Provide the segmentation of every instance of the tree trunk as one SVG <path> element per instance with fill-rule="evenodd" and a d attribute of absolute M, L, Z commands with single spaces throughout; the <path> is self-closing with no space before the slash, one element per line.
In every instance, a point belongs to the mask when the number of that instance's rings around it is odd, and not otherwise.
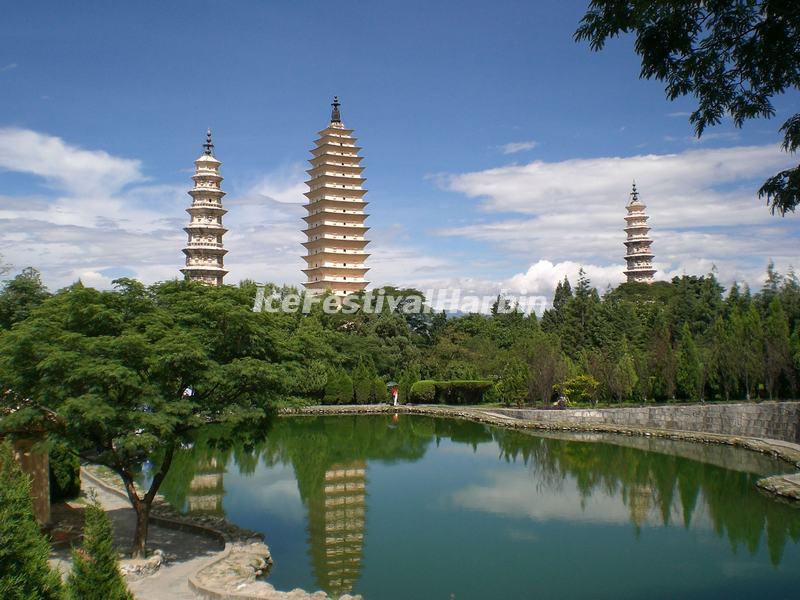
<path fill-rule="evenodd" d="M 133 558 L 145 558 L 146 554 L 146 545 L 148 532 L 151 503 L 141 501 L 135 506 L 136 516 L 136 524 L 132 549 L 131 552 Z"/>
<path fill-rule="evenodd" d="M 161 467 L 154 477 L 150 487 L 144 497 L 140 498 L 137 492 L 133 479 L 127 471 L 120 472 L 124 482 L 129 499 L 136 513 L 136 525 L 131 553 L 133 558 L 144 558 L 146 554 L 146 547 L 150 513 L 153 501 L 170 467 L 175 448 L 174 442 L 167 445 Z"/>

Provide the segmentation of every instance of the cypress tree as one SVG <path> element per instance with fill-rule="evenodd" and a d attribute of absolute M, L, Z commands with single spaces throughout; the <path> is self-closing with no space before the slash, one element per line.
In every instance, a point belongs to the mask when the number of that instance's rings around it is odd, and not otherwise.
<path fill-rule="evenodd" d="M 133 596 L 128 590 L 118 566 L 118 559 L 113 540 L 113 532 L 110 520 L 100 505 L 95 501 L 87 506 L 85 516 L 83 548 L 73 550 L 73 568 L 67 580 L 67 600 L 133 600 Z"/>
<path fill-rule="evenodd" d="M 792 360 L 790 346 L 790 333 L 788 321 L 779 297 L 774 297 L 769 304 L 767 317 L 764 322 L 764 370 L 766 386 L 770 399 L 780 394 L 782 379 L 790 380 L 791 374 Z"/>
<path fill-rule="evenodd" d="M 60 575 L 49 566 L 48 561 L 50 548 L 47 540 L 42 534 L 34 516 L 33 505 L 30 494 L 30 481 L 13 458 L 11 446 L 3 442 L 0 446 L 0 598 L 7 600 L 54 600 L 64 598 Z"/>
<path fill-rule="evenodd" d="M 692 336 L 688 323 L 684 323 L 678 353 L 677 378 L 680 386 L 688 399 L 696 399 L 703 401 L 704 375 L 703 371 L 704 367 L 701 358 L 700 352 Z"/>
<path fill-rule="evenodd" d="M 358 404 L 366 404 L 370 402 L 370 398 L 372 387 L 372 383 L 376 375 L 367 368 L 362 361 L 358 365 L 354 371 L 352 379 L 353 383 L 355 402 Z"/>

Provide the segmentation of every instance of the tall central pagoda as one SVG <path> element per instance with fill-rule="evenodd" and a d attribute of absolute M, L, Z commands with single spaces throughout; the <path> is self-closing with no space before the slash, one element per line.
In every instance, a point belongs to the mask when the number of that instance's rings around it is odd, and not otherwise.
<path fill-rule="evenodd" d="M 626 223 L 625 231 L 627 235 L 625 245 L 627 249 L 625 259 L 627 263 L 627 268 L 624 272 L 629 283 L 635 282 L 652 283 L 656 271 L 652 265 L 653 254 L 651 248 L 652 241 L 649 236 L 650 228 L 647 223 L 648 217 L 645 211 L 646 207 L 640 200 L 636 185 L 634 181 L 630 196 L 630 200 L 626 208 L 628 213 L 625 217 Z"/>
<path fill-rule="evenodd" d="M 208 131 L 203 153 L 195 162 L 194 185 L 188 193 L 192 198 L 192 205 L 186 209 L 190 216 L 190 222 L 184 229 L 188 236 L 187 246 L 182 250 L 186 256 L 185 267 L 180 269 L 186 279 L 216 286 L 222 285 L 227 272 L 224 268 L 224 257 L 227 252 L 223 245 L 223 236 L 226 232 L 222 220 L 227 211 L 223 208 L 222 199 L 225 194 L 221 189 L 222 176 L 219 171 L 221 162 L 215 158 L 210 129 Z"/>
<path fill-rule="evenodd" d="M 365 180 L 361 175 L 364 169 L 360 164 L 362 158 L 351 129 L 346 129 L 341 119 L 339 97 L 334 97 L 330 122 L 320 133 L 311 152 L 308 186 L 305 223 L 307 239 L 303 244 L 308 253 L 304 256 L 308 268 L 302 270 L 308 279 L 303 284 L 311 293 L 322 293 L 329 289 L 339 300 L 352 293 L 364 290 L 369 283 L 365 278 L 368 268 L 363 265 L 369 255 L 364 251 L 367 244 L 365 221 L 368 215 L 363 211 L 368 204 L 364 199 L 367 190 L 362 187 Z"/>

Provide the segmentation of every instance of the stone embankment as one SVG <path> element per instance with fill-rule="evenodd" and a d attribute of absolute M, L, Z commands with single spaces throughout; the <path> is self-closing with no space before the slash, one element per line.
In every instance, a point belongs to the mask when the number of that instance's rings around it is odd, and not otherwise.
<path fill-rule="evenodd" d="M 310 593 L 298 588 L 288 592 L 277 591 L 270 583 L 257 579 L 268 572 L 272 564 L 268 547 L 260 542 L 250 544 L 230 544 L 222 555 L 189 578 L 189 588 L 201 598 L 220 600 L 329 600 L 329 596 L 321 591 Z M 339 600 L 362 600 L 361 596 L 346 595 L 340 596 Z"/>
<path fill-rule="evenodd" d="M 416 405 L 316 406 L 282 410 L 281 415 L 404 414 L 418 414 L 438 417 L 459 418 L 506 428 L 549 431 L 600 432 L 631 436 L 642 436 L 740 447 L 772 456 L 788 462 L 800 470 L 800 401 L 786 402 L 738 403 L 592 409 L 571 409 L 555 410 L 467 407 L 432 405 Z M 800 499 L 800 472 L 795 476 L 778 476 L 761 480 L 757 483 L 761 489 L 788 499 Z"/>

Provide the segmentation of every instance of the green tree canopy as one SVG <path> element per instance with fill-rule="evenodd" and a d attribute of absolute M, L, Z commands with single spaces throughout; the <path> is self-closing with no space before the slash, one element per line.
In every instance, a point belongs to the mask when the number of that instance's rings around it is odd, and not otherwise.
<path fill-rule="evenodd" d="M 150 506 L 166 474 L 176 447 L 194 431 L 213 423 L 252 427 L 266 418 L 269 404 L 285 392 L 286 370 L 270 360 L 276 347 L 262 321 L 263 314 L 250 311 L 250 299 L 239 290 L 173 282 L 148 288 L 130 280 L 118 280 L 115 290 L 102 292 L 76 284 L 45 301 L 28 318 L 0 337 L 0 377 L 4 415 L 0 428 L 10 432 L 44 428 L 65 439 L 86 459 L 109 467 L 121 477 L 138 518 L 133 548 L 134 555 L 144 555 Z M 148 489 L 140 491 L 134 477 L 143 462 L 149 459 L 159 463 Z"/>

